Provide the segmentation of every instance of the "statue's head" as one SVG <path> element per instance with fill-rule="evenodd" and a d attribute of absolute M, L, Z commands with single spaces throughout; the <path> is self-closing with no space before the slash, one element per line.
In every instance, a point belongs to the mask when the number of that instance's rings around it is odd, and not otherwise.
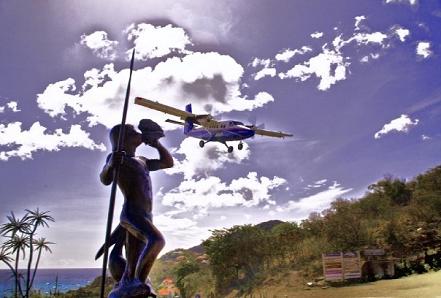
<path fill-rule="evenodd" d="M 134 126 L 127 123 L 124 127 L 124 142 L 125 143 L 121 144 L 121 149 L 127 149 L 131 146 L 135 147 L 139 146 L 142 142 L 141 138 L 141 134 L 135 130 Z M 118 140 L 120 131 L 123 125 L 119 124 L 115 126 L 110 130 L 109 136 L 112 146 L 112 150 L 115 151 L 117 147 Z"/>

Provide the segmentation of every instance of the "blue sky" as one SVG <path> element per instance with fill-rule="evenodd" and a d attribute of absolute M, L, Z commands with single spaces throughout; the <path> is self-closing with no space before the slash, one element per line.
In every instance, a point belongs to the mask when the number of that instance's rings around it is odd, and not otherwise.
<path fill-rule="evenodd" d="M 50 210 L 57 221 L 42 234 L 57 243 L 52 256 L 44 260 L 43 267 L 99 267 L 102 263 L 93 261 L 94 252 L 103 240 L 110 188 L 100 185 L 98 174 L 109 151 L 108 129 L 119 122 L 128 75 L 128 54 L 135 46 L 136 56 L 131 95 L 144 97 L 182 108 L 191 101 L 195 113 L 210 113 L 219 118 L 264 123 L 266 128 L 291 132 L 295 137 L 282 140 L 257 137 L 246 143 L 244 150 L 228 155 L 223 145 L 209 144 L 201 150 L 195 139 L 184 139 L 181 129 L 164 122 L 167 116 L 130 104 L 128 122 L 135 124 L 142 118 L 151 118 L 166 128 L 165 144 L 172 151 L 176 164 L 173 169 L 152 174 L 154 189 L 154 221 L 167 238 L 166 250 L 196 245 L 210 234 L 210 229 L 274 219 L 301 220 L 311 212 L 324 210 L 337 197 L 353 198 L 363 194 L 368 186 L 388 173 L 407 180 L 440 163 L 441 78 L 440 74 L 441 6 L 439 1 L 400 0 L 370 1 L 316 1 L 189 1 L 90 1 L 86 2 L 52 1 L 33 3 L 22 1 L 0 1 L 0 41 L 0 63 L 2 70 L 0 85 L 0 219 L 12 211 L 20 214 L 25 208 Z M 150 158 L 157 156 L 151 148 L 142 147 L 137 152 Z M 118 194 L 115 221 L 116 225 L 122 201 Z"/>

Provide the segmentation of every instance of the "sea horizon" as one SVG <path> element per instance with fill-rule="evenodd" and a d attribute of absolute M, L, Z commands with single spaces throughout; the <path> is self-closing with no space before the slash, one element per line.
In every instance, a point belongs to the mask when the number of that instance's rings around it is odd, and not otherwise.
<path fill-rule="evenodd" d="M 57 288 L 59 292 L 68 292 L 66 291 L 77 289 L 90 283 L 97 277 L 101 275 L 101 268 L 93 268 L 39 268 L 36 275 L 33 287 L 34 290 L 39 290 L 43 293 L 49 293 L 54 291 Z M 12 294 L 14 287 L 14 280 L 11 271 L 8 269 L 0 269 L 0 295 Z M 20 272 L 26 272 L 25 269 L 19 269 Z M 56 283 L 57 274 L 58 276 L 58 286 Z"/>

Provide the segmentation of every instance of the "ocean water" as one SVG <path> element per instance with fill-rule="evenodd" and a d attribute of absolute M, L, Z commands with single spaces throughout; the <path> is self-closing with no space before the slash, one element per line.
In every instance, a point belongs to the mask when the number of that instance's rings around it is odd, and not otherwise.
<path fill-rule="evenodd" d="M 79 269 L 38 269 L 34 282 L 33 288 L 39 290 L 43 293 L 48 293 L 55 289 L 55 281 L 58 273 L 58 288 L 60 292 L 65 292 L 69 290 L 79 288 L 91 282 L 97 277 L 101 275 L 101 268 L 81 268 Z M 4 297 L 13 293 L 14 287 L 14 279 L 10 270 L 3 269 L 5 270 L 0 270 L 0 297 Z M 25 274 L 24 270 L 22 273 Z"/>

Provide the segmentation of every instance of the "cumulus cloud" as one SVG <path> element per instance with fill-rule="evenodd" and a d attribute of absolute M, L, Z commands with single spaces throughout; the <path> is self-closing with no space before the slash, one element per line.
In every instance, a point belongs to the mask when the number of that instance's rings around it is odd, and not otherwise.
<path fill-rule="evenodd" d="M 251 63 L 251 66 L 254 67 L 261 66 L 266 67 L 270 67 L 271 63 L 271 59 L 262 59 L 255 57 Z"/>
<path fill-rule="evenodd" d="M 410 35 L 410 31 L 407 29 L 400 27 L 396 27 L 394 31 L 397 36 L 399 37 L 400 41 L 404 42 L 409 35 Z"/>
<path fill-rule="evenodd" d="M 340 197 L 344 194 L 352 190 L 351 188 L 345 188 L 341 186 L 341 185 L 334 181 L 333 185 L 330 186 L 325 190 L 309 196 L 301 198 L 297 200 L 291 200 L 282 206 L 276 209 L 277 212 L 289 212 L 294 213 L 294 216 L 299 219 L 306 217 L 312 212 L 319 212 L 324 209 L 329 207 L 331 202 Z"/>
<path fill-rule="evenodd" d="M 355 31 L 361 30 L 361 29 L 360 25 L 363 20 L 366 20 L 366 16 L 362 15 L 358 16 L 357 16 L 353 19 L 355 19 Z"/>
<path fill-rule="evenodd" d="M 426 41 L 419 41 L 416 48 L 416 53 L 417 55 L 422 57 L 425 59 L 431 56 L 433 53 L 431 49 L 431 43 Z"/>
<path fill-rule="evenodd" d="M 317 31 L 315 32 L 311 34 L 310 33 L 311 38 L 318 39 L 322 37 L 323 37 L 324 33 L 322 32 Z"/>
<path fill-rule="evenodd" d="M 72 125 L 68 133 L 64 133 L 61 129 L 57 129 L 52 133 L 46 133 L 47 129 L 38 122 L 34 122 L 28 130 L 21 130 L 22 122 L 14 122 L 6 125 L 0 123 L 0 160 L 6 161 L 12 157 L 18 157 L 23 160 L 32 158 L 33 152 L 40 151 L 58 151 L 64 147 L 69 147 L 86 148 L 92 150 L 99 150 L 103 151 L 107 148 L 102 144 L 97 144 L 89 138 L 89 133 L 83 130 L 80 125 Z"/>
<path fill-rule="evenodd" d="M 103 31 L 96 31 L 87 35 L 85 34 L 81 35 L 80 44 L 83 45 L 92 50 L 93 53 L 98 57 L 103 59 L 114 60 L 117 56 L 116 47 L 119 42 L 110 40 L 109 41 L 107 32 Z"/>
<path fill-rule="evenodd" d="M 296 55 L 302 55 L 308 52 L 311 52 L 312 50 L 313 49 L 307 46 L 303 46 L 299 49 L 286 49 L 276 54 L 275 59 L 278 61 L 289 62 L 290 59 Z"/>
<path fill-rule="evenodd" d="M 258 72 L 254 75 L 254 78 L 256 81 L 261 79 L 267 76 L 273 77 L 276 76 L 276 69 L 274 68 L 264 68 Z"/>
<path fill-rule="evenodd" d="M 18 103 L 15 101 L 10 101 L 4 106 L 0 106 L 0 113 L 2 113 L 6 111 L 6 109 L 7 109 L 15 113 L 15 112 L 19 112 L 21 111 L 18 107 Z"/>
<path fill-rule="evenodd" d="M 387 41 L 391 38 L 388 34 L 379 31 L 375 32 L 359 32 L 362 28 L 359 23 L 367 18 L 364 16 L 357 16 L 355 24 L 356 30 L 351 36 L 345 39 L 342 34 L 336 36 L 330 44 L 326 43 L 322 46 L 322 52 L 306 61 L 295 65 L 286 72 L 280 72 L 278 75 L 279 78 L 284 79 L 293 78 L 300 81 L 305 81 L 313 76 L 317 77 L 320 81 L 317 88 L 323 91 L 327 90 L 333 85 L 339 81 L 346 79 L 347 70 L 351 63 L 351 58 L 344 55 L 343 52 L 344 48 L 354 44 L 359 47 L 374 45 L 378 46 L 382 49 L 388 47 Z M 359 59 L 362 63 L 366 63 L 371 59 L 377 59 L 380 53 L 371 53 Z M 288 61 L 290 56 L 282 52 L 278 60 L 283 61 L 286 57 Z M 400 30 L 400 34 L 404 34 Z"/>
<path fill-rule="evenodd" d="M 340 52 L 324 47 L 322 53 L 309 59 L 309 60 L 301 64 L 296 65 L 285 73 L 279 73 L 279 77 L 282 79 L 294 78 L 303 81 L 308 80 L 313 74 L 321 80 L 317 88 L 322 91 L 328 89 L 338 81 L 346 79 L 346 69 L 349 65 L 349 63 L 344 61 L 344 58 Z"/>
<path fill-rule="evenodd" d="M 176 248 L 187 248 L 190 243 L 194 245 L 198 244 L 203 240 L 209 237 L 211 233 L 208 228 L 204 228 L 200 227 L 196 221 L 192 219 L 188 218 L 180 218 L 176 216 L 173 212 L 168 212 L 164 214 L 155 215 L 154 221 L 156 225 L 161 232 L 165 234 L 167 240 L 166 243 L 165 251 Z"/>
<path fill-rule="evenodd" d="M 193 52 L 181 58 L 175 57 L 170 58 L 158 64 L 153 68 L 147 67 L 133 71 L 131 94 L 159 101 L 165 104 L 180 108 L 191 102 L 195 113 L 211 113 L 215 115 L 223 112 L 252 110 L 275 100 L 272 96 L 265 92 L 260 92 L 252 98 L 242 94 L 240 90 L 241 79 L 244 71 L 242 66 L 235 61 L 232 57 L 214 52 L 203 53 Z M 52 117 L 66 117 L 68 113 L 88 115 L 87 120 L 91 126 L 101 124 L 111 128 L 120 117 L 127 81 L 129 74 L 129 69 L 115 71 L 113 63 L 104 66 L 102 70 L 93 69 L 86 72 L 83 87 L 78 90 L 75 80 L 70 78 L 48 85 L 44 91 L 37 96 L 37 105 Z M 147 116 L 156 121 L 164 121 L 164 115 L 158 112 L 149 111 L 136 105 L 131 105 L 128 115 L 129 122 L 134 123 Z M 165 125 L 165 129 L 176 129 L 174 125 Z"/>
<path fill-rule="evenodd" d="M 370 61 L 371 60 L 375 60 L 379 58 L 381 56 L 377 53 L 370 53 L 369 55 L 363 56 L 360 60 L 361 63 L 366 63 Z"/>
<path fill-rule="evenodd" d="M 186 52 L 185 48 L 191 44 L 190 38 L 184 30 L 184 29 L 170 25 L 162 26 L 154 26 L 150 24 L 142 23 L 136 25 L 134 23 L 125 30 L 128 35 L 128 40 L 133 41 L 135 49 L 135 58 L 139 60 L 146 60 L 150 58 L 156 58 L 165 56 L 174 53 L 181 53 Z M 126 52 L 131 55 L 132 50 Z"/>
<path fill-rule="evenodd" d="M 291 58 L 298 54 L 303 54 L 313 51 L 310 47 L 304 46 L 299 49 L 285 49 L 276 54 L 274 59 L 255 58 L 251 64 L 254 68 L 260 65 L 264 67 L 256 77 L 273 76 L 276 70 L 276 76 L 282 79 L 294 79 L 298 81 L 305 81 L 314 77 L 319 79 L 318 89 L 324 91 L 329 89 L 338 82 L 346 79 L 351 63 L 358 60 L 362 63 L 366 63 L 372 60 L 378 59 L 385 50 L 390 48 L 394 38 L 398 37 L 400 41 L 404 42 L 409 35 L 410 31 L 398 25 L 394 25 L 384 32 L 378 31 L 372 32 L 369 27 L 365 24 L 366 16 L 361 15 L 355 17 L 354 31 L 351 35 L 347 36 L 340 34 L 330 41 L 323 44 L 319 53 L 314 56 L 294 65 L 288 70 L 277 73 L 277 62 L 289 62 Z M 314 32 L 310 37 L 317 38 L 322 37 L 322 32 Z M 355 56 L 363 52 L 363 56 Z M 358 47 L 357 48 L 354 55 L 354 47 Z M 338 31 L 337 26 L 333 30 Z M 351 56 L 347 55 L 350 51 Z M 424 49 L 419 52 L 423 53 Z"/>
<path fill-rule="evenodd" d="M 378 139 L 387 134 L 393 131 L 402 132 L 407 133 L 411 127 L 416 126 L 419 122 L 418 118 L 413 120 L 407 115 L 403 114 L 400 117 L 392 120 L 389 123 L 385 124 L 381 130 L 375 133 L 374 138 Z"/>
<path fill-rule="evenodd" d="M 15 101 L 11 101 L 7 103 L 7 107 L 13 112 L 18 112 L 22 111 L 18 108 L 18 103 Z"/>
<path fill-rule="evenodd" d="M 243 143 L 243 150 L 235 150 L 231 153 L 226 153 L 226 147 L 222 144 L 215 142 L 210 142 L 203 148 L 199 148 L 198 140 L 194 138 L 187 138 L 182 141 L 179 147 L 174 153 L 174 155 L 181 155 L 176 157 L 175 158 L 175 163 L 174 167 L 166 170 L 166 173 L 171 174 L 183 174 L 185 179 L 190 179 L 196 176 L 208 176 L 209 173 L 215 170 L 225 167 L 227 163 L 238 164 L 250 157 L 250 151 L 248 145 Z M 197 153 L 194 151 L 199 150 Z"/>
<path fill-rule="evenodd" d="M 272 179 L 264 176 L 258 176 L 256 172 L 250 172 L 247 176 L 234 179 L 229 183 L 223 182 L 219 177 L 211 176 L 205 178 L 184 180 L 178 187 L 172 189 L 163 196 L 162 200 L 162 204 L 166 206 L 172 206 L 182 211 L 200 211 L 205 214 L 208 209 L 239 206 L 248 207 L 253 207 L 262 204 L 269 204 L 274 205 L 275 203 L 271 198 L 270 192 L 286 183 L 285 179 L 275 176 Z"/>

